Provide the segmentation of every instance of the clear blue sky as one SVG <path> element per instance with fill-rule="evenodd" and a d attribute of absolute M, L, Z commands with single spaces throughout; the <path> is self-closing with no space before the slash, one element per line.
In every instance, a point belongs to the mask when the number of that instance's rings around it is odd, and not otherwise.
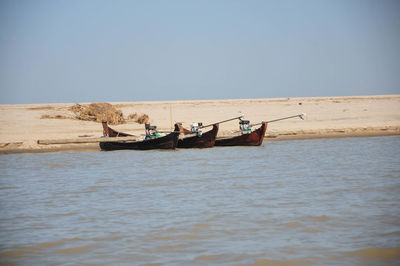
<path fill-rule="evenodd" d="M 244 0 L 177 1 L 173 0 L 126 1 L 76 0 L 0 0 L 0 104 L 25 103 L 124 101 L 258 98 L 392 94 L 400 94 L 400 1 L 379 0 L 294 0 L 290 1 Z"/>

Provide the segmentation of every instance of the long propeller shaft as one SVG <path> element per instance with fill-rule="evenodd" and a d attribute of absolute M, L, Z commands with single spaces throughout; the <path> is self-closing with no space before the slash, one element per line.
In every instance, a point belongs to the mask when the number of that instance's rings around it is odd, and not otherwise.
<path fill-rule="evenodd" d="M 270 123 L 279 121 L 289 119 L 298 117 L 302 119 L 303 120 L 305 119 L 306 113 L 301 113 L 301 114 L 285 117 L 271 120 L 258 123 L 249 125 L 252 126 L 254 126 L 259 125 L 263 123 Z"/>
<path fill-rule="evenodd" d="M 242 118 L 244 115 L 240 115 L 242 116 L 232 118 L 230 119 L 225 120 L 221 121 L 206 125 L 199 127 L 201 128 L 210 127 L 208 126 L 213 126 L 215 124 L 219 124 L 227 122 L 238 119 Z"/>

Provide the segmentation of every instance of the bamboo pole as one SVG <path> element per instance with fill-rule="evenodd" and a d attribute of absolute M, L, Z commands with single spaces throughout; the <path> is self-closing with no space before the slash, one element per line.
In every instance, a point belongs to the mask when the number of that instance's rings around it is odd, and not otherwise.
<path fill-rule="evenodd" d="M 210 127 L 208 126 L 213 126 L 214 124 L 218 124 L 223 123 L 237 119 L 239 119 L 243 117 L 245 115 L 243 115 L 229 119 L 221 121 L 206 125 L 199 127 L 201 128 Z"/>
<path fill-rule="evenodd" d="M 172 104 L 170 104 L 170 129 L 172 130 L 173 129 L 172 114 Z"/>
<path fill-rule="evenodd" d="M 46 140 L 37 140 L 37 143 L 42 145 L 61 144 L 85 143 L 90 143 L 111 142 L 132 141 L 137 141 L 139 137 L 135 136 L 128 136 L 126 137 L 101 137 L 97 138 L 77 139 L 66 139 Z"/>
<path fill-rule="evenodd" d="M 282 118 L 274 119 L 275 120 L 266 121 L 254 124 L 249 125 L 252 126 L 254 126 L 259 125 L 263 123 L 270 123 L 274 122 L 288 119 L 298 117 L 302 119 L 303 120 L 305 119 L 306 113 L 302 113 L 300 114 L 291 116 Z"/>

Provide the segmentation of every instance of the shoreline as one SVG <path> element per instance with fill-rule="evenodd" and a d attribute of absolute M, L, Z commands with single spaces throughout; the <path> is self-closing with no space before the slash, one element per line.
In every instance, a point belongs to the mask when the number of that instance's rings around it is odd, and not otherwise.
<path fill-rule="evenodd" d="M 323 134 L 316 132 L 311 132 L 300 134 L 297 132 L 290 132 L 279 135 L 270 135 L 266 134 L 262 145 L 267 145 L 268 142 L 299 140 L 331 139 L 346 138 L 358 138 L 377 137 L 400 136 L 400 128 L 391 130 L 375 128 L 376 129 L 356 132 L 343 132 L 336 130 L 329 131 Z M 34 154 L 47 153 L 74 152 L 100 152 L 99 144 L 95 143 L 73 144 L 46 145 L 43 145 L 49 147 L 35 148 L 29 148 L 27 149 L 15 147 L 12 142 L 9 148 L 0 148 L 0 155 L 13 154 L 30 153 Z M 215 148 L 224 148 L 222 147 L 212 147 Z M 183 150 L 178 148 L 175 150 Z"/>
<path fill-rule="evenodd" d="M 125 102 L 111 103 L 126 116 L 133 113 L 146 114 L 150 117 L 150 124 L 157 125 L 159 130 L 169 130 L 174 122 L 182 122 L 186 125 L 196 121 L 208 124 L 239 115 L 243 115 L 252 122 L 266 121 L 273 119 L 301 113 L 307 113 L 307 120 L 293 119 L 275 123 L 269 123 L 264 141 L 268 142 L 272 141 L 329 138 L 386 136 L 400 135 L 400 95 L 373 95 L 369 96 L 288 98 L 252 99 L 180 101 L 150 102 Z M 57 103 L 55 104 L 34 104 L 0 105 L 0 154 L 27 153 L 62 152 L 99 151 L 98 143 L 43 145 L 38 144 L 37 140 L 56 139 L 65 139 L 91 137 L 100 137 L 102 133 L 101 123 L 71 119 L 43 119 L 43 116 L 72 116 L 70 108 L 74 103 Z M 111 127 L 120 131 L 139 136 L 144 133 L 144 125 L 129 121 L 127 123 Z M 221 124 L 218 136 L 236 136 L 238 128 L 237 121 Z"/>

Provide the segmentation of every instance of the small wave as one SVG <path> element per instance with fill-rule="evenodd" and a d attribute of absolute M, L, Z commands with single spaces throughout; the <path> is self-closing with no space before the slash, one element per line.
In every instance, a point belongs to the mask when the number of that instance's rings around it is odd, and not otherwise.
<path fill-rule="evenodd" d="M 194 260 L 197 262 L 211 262 L 220 260 L 226 258 L 227 256 L 223 254 L 220 254 L 216 255 L 201 255 L 195 258 Z"/>
<path fill-rule="evenodd" d="M 111 241 L 110 240 L 112 241 L 119 240 L 123 238 L 122 236 L 113 236 L 109 237 L 95 237 L 90 239 L 97 242 L 107 241 Z"/>
<path fill-rule="evenodd" d="M 139 213 L 140 212 L 132 211 L 127 211 L 129 212 L 125 212 L 124 211 L 123 216 L 135 215 L 138 215 Z"/>
<path fill-rule="evenodd" d="M 94 248 L 96 246 L 92 245 L 85 245 L 87 246 L 82 246 L 69 248 L 58 250 L 57 253 L 62 254 L 74 254 L 86 252 L 89 250 Z"/>
<path fill-rule="evenodd" d="M 372 259 L 385 259 L 383 260 L 390 259 L 400 259 L 400 248 L 365 248 L 367 249 L 363 249 L 347 253 L 346 256 L 351 257 L 360 257 L 365 260 Z"/>
<path fill-rule="evenodd" d="M 175 234 L 173 235 L 166 235 L 162 236 L 158 235 L 156 236 L 152 236 L 150 239 L 153 241 L 163 240 L 164 241 L 181 240 L 188 240 L 199 239 L 199 236 L 195 234 Z"/>
<path fill-rule="evenodd" d="M 32 255 L 34 252 L 33 250 L 27 249 L 15 249 L 17 250 L 12 250 L 0 253 L 0 258 L 11 258 L 15 257 L 16 258 L 20 258 L 28 255 Z"/>
<path fill-rule="evenodd" d="M 281 225 L 292 228 L 301 227 L 299 226 L 303 225 L 297 222 L 287 222 L 289 223 L 285 223 Z"/>
<path fill-rule="evenodd" d="M 38 245 L 41 248 L 47 248 L 59 246 L 64 245 L 65 243 L 61 241 L 57 241 L 53 242 L 48 242 L 42 243 Z"/>
<path fill-rule="evenodd" d="M 166 229 L 165 232 L 169 233 L 178 232 L 179 230 L 179 229 L 171 227 L 171 228 Z"/>
<path fill-rule="evenodd" d="M 73 194 L 85 194 L 94 193 L 98 192 L 98 190 L 94 190 L 88 189 L 89 190 L 76 191 L 70 192 Z"/>
<path fill-rule="evenodd" d="M 47 167 L 56 169 L 65 167 L 64 165 L 57 163 L 44 163 L 44 166 L 48 166 Z"/>
<path fill-rule="evenodd" d="M 112 179 L 108 178 L 103 178 L 99 179 L 96 183 L 109 183 L 113 181 Z"/>
<path fill-rule="evenodd" d="M 312 264 L 312 262 L 308 260 L 274 260 L 262 259 L 264 260 L 259 260 L 252 264 L 252 265 L 256 266 L 261 265 L 270 266 L 268 265 L 279 266 L 290 266 Z"/>
<path fill-rule="evenodd" d="M 59 213 L 51 215 L 49 216 L 52 217 L 57 217 L 72 216 L 77 214 L 79 213 L 74 212 L 71 212 L 67 213 Z"/>
<path fill-rule="evenodd" d="M 150 183 L 148 184 L 143 184 L 143 187 L 155 187 L 160 186 L 160 184 L 156 184 Z"/>
<path fill-rule="evenodd" d="M 56 241 L 54 242 L 48 242 L 40 243 L 36 245 L 28 246 L 17 246 L 8 251 L 2 252 L 0 253 L 0 257 L 4 258 L 11 257 L 19 257 L 30 256 L 36 254 L 42 250 L 43 250 L 54 247 L 61 246 L 65 244 L 63 241 Z"/>
<path fill-rule="evenodd" d="M 7 190 L 14 189 L 18 189 L 18 187 L 0 187 L 0 190 Z"/>
<path fill-rule="evenodd" d="M 385 237 L 390 236 L 400 236 L 400 231 L 394 231 L 394 232 L 383 234 L 381 234 L 379 235 Z"/>
<path fill-rule="evenodd" d="M 318 233 L 323 231 L 315 228 L 310 229 L 312 228 L 309 229 L 306 229 L 302 232 L 311 233 Z"/>
<path fill-rule="evenodd" d="M 102 190 L 100 189 L 105 189 L 108 187 L 106 186 L 98 185 L 95 185 L 87 187 L 91 190 L 100 190 L 98 189 Z"/>
<path fill-rule="evenodd" d="M 225 164 L 220 164 L 212 163 L 202 162 L 204 163 L 199 163 L 198 166 L 214 167 L 224 167 L 227 165 Z"/>
<path fill-rule="evenodd" d="M 211 226 L 210 225 L 210 224 L 195 224 L 192 230 L 190 231 L 192 232 L 196 232 L 194 233 L 203 231 Z"/>
<path fill-rule="evenodd" d="M 159 248 L 164 249 L 181 249 L 186 248 L 192 246 L 188 244 L 183 244 L 183 243 L 181 244 L 172 245 L 162 246 Z"/>
<path fill-rule="evenodd" d="M 330 220 L 330 217 L 326 216 L 327 215 L 323 215 L 321 216 L 317 216 L 310 218 L 314 221 L 323 222 Z"/>
<path fill-rule="evenodd" d="M 188 240 L 199 239 L 199 236 L 198 236 L 194 234 L 185 234 L 183 235 L 177 236 L 177 240 L 178 239 Z"/>
<path fill-rule="evenodd" d="M 73 242 L 76 241 L 82 241 L 83 239 L 75 237 L 76 238 L 64 238 L 63 241 Z"/>
<path fill-rule="evenodd" d="M 215 232 L 220 233 L 227 235 L 233 235 L 237 233 L 237 231 L 233 230 L 219 230 Z"/>

